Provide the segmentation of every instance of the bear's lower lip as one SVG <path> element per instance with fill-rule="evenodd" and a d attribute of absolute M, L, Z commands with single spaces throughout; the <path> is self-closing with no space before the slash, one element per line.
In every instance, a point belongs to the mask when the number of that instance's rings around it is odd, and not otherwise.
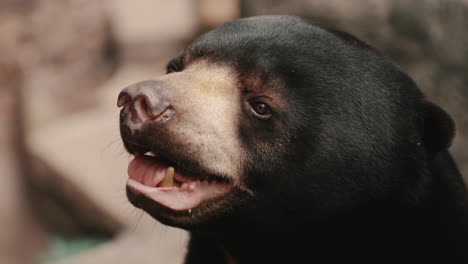
<path fill-rule="evenodd" d="M 128 169 L 128 174 L 127 187 L 136 194 L 142 195 L 159 204 L 176 211 L 192 210 L 204 202 L 225 194 L 232 188 L 232 184 L 221 182 L 204 180 L 200 180 L 193 176 L 184 175 L 178 171 L 174 171 L 174 168 L 162 161 L 155 160 L 149 157 L 138 155 L 130 162 Z"/>

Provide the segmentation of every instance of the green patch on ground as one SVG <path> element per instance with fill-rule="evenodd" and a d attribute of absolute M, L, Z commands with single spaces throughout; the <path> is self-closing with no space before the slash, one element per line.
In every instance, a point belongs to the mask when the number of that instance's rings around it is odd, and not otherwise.
<path fill-rule="evenodd" d="M 50 264 L 65 258 L 94 248 L 110 240 L 106 237 L 79 237 L 71 238 L 60 236 L 54 236 L 50 239 L 48 248 L 40 257 L 40 264 Z"/>

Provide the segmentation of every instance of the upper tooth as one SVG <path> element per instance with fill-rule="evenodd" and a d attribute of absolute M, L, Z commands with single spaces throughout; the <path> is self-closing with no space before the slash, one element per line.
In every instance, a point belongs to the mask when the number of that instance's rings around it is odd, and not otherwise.
<path fill-rule="evenodd" d="M 165 174 L 165 177 L 163 181 L 160 186 L 163 187 L 171 187 L 173 186 L 174 168 L 172 167 L 168 167 Z"/>
<path fill-rule="evenodd" d="M 149 151 L 145 153 L 146 156 L 150 156 L 154 157 L 155 155 L 156 154 L 150 151 Z"/>

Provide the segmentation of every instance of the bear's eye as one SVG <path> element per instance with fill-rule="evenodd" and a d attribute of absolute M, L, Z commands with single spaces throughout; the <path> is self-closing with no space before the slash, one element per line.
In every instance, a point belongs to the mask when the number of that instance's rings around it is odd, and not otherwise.
<path fill-rule="evenodd" d="M 265 119 L 270 117 L 272 113 L 271 108 L 269 105 L 263 102 L 260 101 L 250 102 L 251 109 L 252 111 L 255 115 L 256 116 L 260 118 Z"/>

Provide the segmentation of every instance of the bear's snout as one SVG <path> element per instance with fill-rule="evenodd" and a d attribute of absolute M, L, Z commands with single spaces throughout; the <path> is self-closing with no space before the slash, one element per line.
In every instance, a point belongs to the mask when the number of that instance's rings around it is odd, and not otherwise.
<path fill-rule="evenodd" d="M 124 121 L 131 127 L 150 122 L 159 123 L 163 123 L 168 121 L 171 119 L 175 112 L 167 98 L 164 85 L 160 81 L 152 80 L 147 80 L 128 86 L 119 93 L 117 104 L 119 107 L 123 107 L 122 112 L 126 117 Z"/>

